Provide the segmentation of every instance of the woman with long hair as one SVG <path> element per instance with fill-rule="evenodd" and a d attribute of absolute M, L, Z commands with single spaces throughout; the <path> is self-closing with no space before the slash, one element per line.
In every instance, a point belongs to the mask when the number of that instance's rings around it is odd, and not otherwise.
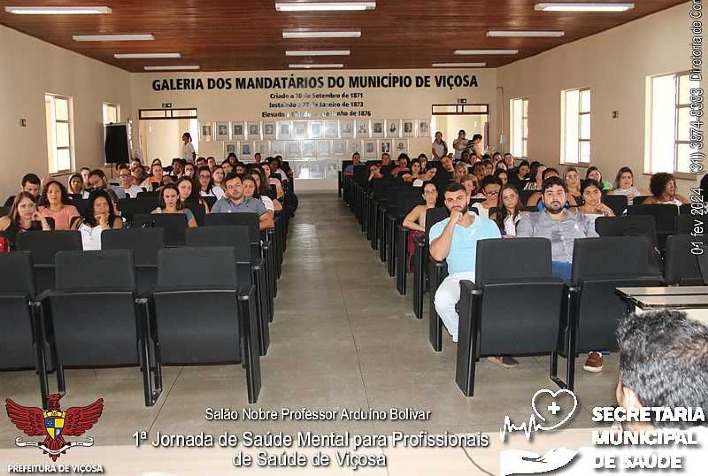
<path fill-rule="evenodd" d="M 197 227 L 197 223 L 193 213 L 189 208 L 183 208 L 182 204 L 180 200 L 179 191 L 176 185 L 172 184 L 166 184 L 161 190 L 159 196 L 159 206 L 150 213 L 155 214 L 181 214 L 186 215 L 188 226 L 191 228 Z"/>
<path fill-rule="evenodd" d="M 199 186 L 199 192 L 202 197 L 209 196 L 216 197 L 217 200 L 221 199 L 225 194 L 222 188 L 214 185 L 214 183 L 211 171 L 208 166 L 202 166 L 197 169 L 197 178 Z"/>
<path fill-rule="evenodd" d="M 217 186 L 223 190 L 227 190 L 224 183 L 225 174 L 226 176 L 225 171 L 222 166 L 215 166 L 212 170 L 212 175 L 213 181 L 215 186 Z"/>
<path fill-rule="evenodd" d="M 256 185 L 256 189 L 254 197 L 259 198 L 262 200 L 267 210 L 279 211 L 283 209 L 282 204 L 278 200 L 273 198 L 270 194 L 270 186 L 266 183 L 263 171 L 260 167 L 254 166 L 250 172 L 251 176 L 254 180 Z M 245 193 L 245 187 L 244 189 L 244 195 Z"/>
<path fill-rule="evenodd" d="M 634 178 L 632 170 L 628 167 L 625 166 L 620 168 L 615 178 L 614 189 L 607 193 L 614 195 L 623 195 L 627 197 L 628 203 L 629 205 L 633 204 L 633 199 L 637 196 L 648 196 L 651 194 L 646 190 L 639 189 L 634 186 Z"/>
<path fill-rule="evenodd" d="M 81 233 L 83 248 L 85 250 L 101 250 L 101 235 L 103 230 L 122 228 L 122 220 L 116 213 L 113 204 L 109 195 L 105 190 L 99 189 L 90 193 L 87 206 L 83 215 L 83 219 L 78 228 Z"/>
<path fill-rule="evenodd" d="M 243 191 L 244 197 L 251 198 L 262 201 L 268 213 L 273 217 L 275 212 L 274 203 L 269 197 L 260 194 L 259 192 L 257 180 L 254 175 L 245 175 L 242 179 Z"/>
<path fill-rule="evenodd" d="M 15 246 L 17 234 L 32 230 L 38 230 L 49 231 L 51 228 L 47 220 L 37 209 L 34 196 L 28 192 L 22 191 L 15 196 L 9 215 L 0 217 L 0 235 L 2 235 L 8 240 L 11 250 Z"/>
<path fill-rule="evenodd" d="M 615 216 L 615 215 L 611 208 L 602 203 L 602 192 L 600 183 L 593 179 L 587 179 L 583 181 L 581 191 L 584 204 L 578 207 L 578 212 L 595 217 L 600 216 Z"/>
<path fill-rule="evenodd" d="M 200 206 L 204 208 L 205 214 L 209 212 L 209 207 L 205 200 L 202 199 L 198 191 L 198 188 L 190 177 L 184 176 L 177 180 L 176 186 L 178 190 L 180 203 L 183 208 L 189 208 L 195 206 Z"/>
<path fill-rule="evenodd" d="M 72 205 L 66 189 L 63 184 L 55 180 L 49 180 L 44 186 L 40 197 L 38 211 L 45 217 L 51 217 L 55 222 L 54 230 L 69 230 L 71 227 L 71 222 L 74 217 L 79 217 L 80 214 L 74 205 Z"/>
<path fill-rule="evenodd" d="M 543 179 L 543 173 L 547 167 L 540 163 L 536 163 L 536 166 L 532 168 L 532 175 L 533 181 L 528 181 L 522 190 L 529 191 L 540 191 Z"/>
<path fill-rule="evenodd" d="M 83 195 L 84 190 L 83 179 L 80 173 L 74 173 L 69 177 L 68 184 L 68 194 L 74 194 Z"/>
<path fill-rule="evenodd" d="M 602 180 L 602 175 L 598 167 L 594 166 L 590 166 L 586 171 L 586 175 L 585 180 L 593 180 L 597 181 L 600 185 L 602 190 L 606 191 L 610 190 L 611 186 L 610 182 Z"/>
<path fill-rule="evenodd" d="M 563 177 L 566 183 L 568 190 L 567 194 L 576 198 L 580 197 L 582 196 L 580 178 L 578 171 L 574 166 L 570 166 L 565 169 Z"/>
<path fill-rule="evenodd" d="M 513 185 L 508 184 L 501 188 L 499 204 L 497 208 L 497 212 L 490 216 L 496 223 L 500 230 L 503 238 L 512 238 L 516 237 L 516 225 L 521 218 L 521 203 L 518 191 Z"/>
<path fill-rule="evenodd" d="M 405 218 L 403 222 L 403 227 L 409 230 L 407 246 L 408 266 L 409 271 L 412 270 L 411 261 L 415 246 L 414 239 L 425 234 L 426 227 L 425 222 L 427 209 L 435 208 L 438 196 L 438 192 L 434 183 L 430 182 L 425 182 L 422 188 L 422 196 L 424 200 L 424 204 L 415 206 Z"/>
<path fill-rule="evenodd" d="M 262 163 L 260 166 L 263 171 L 265 177 L 266 177 L 268 184 L 276 185 L 276 197 L 278 200 L 282 200 L 284 196 L 284 190 L 281 182 L 279 179 L 272 176 L 272 171 L 268 163 Z"/>

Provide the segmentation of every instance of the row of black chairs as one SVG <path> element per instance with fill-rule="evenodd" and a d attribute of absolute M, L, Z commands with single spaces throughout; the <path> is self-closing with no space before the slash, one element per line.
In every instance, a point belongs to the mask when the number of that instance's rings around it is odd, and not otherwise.
<path fill-rule="evenodd" d="M 48 371 L 55 370 L 59 393 L 66 393 L 64 368 L 139 366 L 142 373 L 145 406 L 153 406 L 162 391 L 162 365 L 179 364 L 241 363 L 246 370 L 248 401 L 255 404 L 261 387 L 260 358 L 255 286 L 240 278 L 235 247 L 197 247 L 185 249 L 160 249 L 157 261 L 157 285 L 150 292 L 139 292 L 136 283 L 133 252 L 128 250 L 94 251 L 62 251 L 56 254 L 56 282 L 52 290 L 37 295 L 34 288 L 32 256 L 26 252 L 0 254 L 0 304 L 4 310 L 0 315 L 4 331 L 0 336 L 3 351 L 0 361 L 1 369 L 33 368 L 38 371 L 43 404 L 46 408 L 49 391 Z"/>

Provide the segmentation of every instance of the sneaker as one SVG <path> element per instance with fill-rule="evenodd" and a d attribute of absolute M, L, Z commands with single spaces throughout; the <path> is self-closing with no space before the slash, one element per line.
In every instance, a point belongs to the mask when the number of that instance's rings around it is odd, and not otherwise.
<path fill-rule="evenodd" d="M 603 355 L 599 352 L 588 352 L 588 356 L 583 367 L 585 371 L 596 373 L 601 372 L 603 368 Z"/>
<path fill-rule="evenodd" d="M 512 357 L 508 356 L 488 356 L 487 360 L 503 367 L 508 368 L 512 368 L 518 366 L 518 361 Z"/>

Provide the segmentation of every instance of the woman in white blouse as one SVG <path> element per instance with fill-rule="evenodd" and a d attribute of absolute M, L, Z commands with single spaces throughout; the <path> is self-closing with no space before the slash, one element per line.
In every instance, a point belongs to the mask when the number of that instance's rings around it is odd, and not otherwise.
<path fill-rule="evenodd" d="M 116 215 L 111 199 L 107 192 L 103 190 L 96 190 L 90 194 L 85 212 L 81 223 L 77 229 L 81 234 L 83 250 L 101 250 L 101 235 L 103 230 L 122 227 L 122 221 L 120 217 Z"/>

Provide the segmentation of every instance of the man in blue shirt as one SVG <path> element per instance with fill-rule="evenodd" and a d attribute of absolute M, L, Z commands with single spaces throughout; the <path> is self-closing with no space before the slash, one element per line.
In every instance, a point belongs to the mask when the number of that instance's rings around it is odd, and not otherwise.
<path fill-rule="evenodd" d="M 267 229 L 275 227 L 272 215 L 268 213 L 262 200 L 244 196 L 242 180 L 240 176 L 232 173 L 225 178 L 226 196 L 217 201 L 211 209 L 211 213 L 237 213 L 248 212 L 258 214 L 260 221 L 260 230 Z"/>
<path fill-rule="evenodd" d="M 453 342 L 457 342 L 458 337 L 459 317 L 455 307 L 460 298 L 460 290 L 459 281 L 464 280 L 474 281 L 475 274 L 476 252 L 477 241 L 481 239 L 496 238 L 501 238 L 501 234 L 497 226 L 492 220 L 478 216 L 468 211 L 470 197 L 464 186 L 458 183 L 451 183 L 444 192 L 445 204 L 451 216 L 432 226 L 429 233 L 429 248 L 431 257 L 437 261 L 447 261 L 449 276 L 440 284 L 435 295 L 435 307 L 449 333 L 452 337 Z"/>

